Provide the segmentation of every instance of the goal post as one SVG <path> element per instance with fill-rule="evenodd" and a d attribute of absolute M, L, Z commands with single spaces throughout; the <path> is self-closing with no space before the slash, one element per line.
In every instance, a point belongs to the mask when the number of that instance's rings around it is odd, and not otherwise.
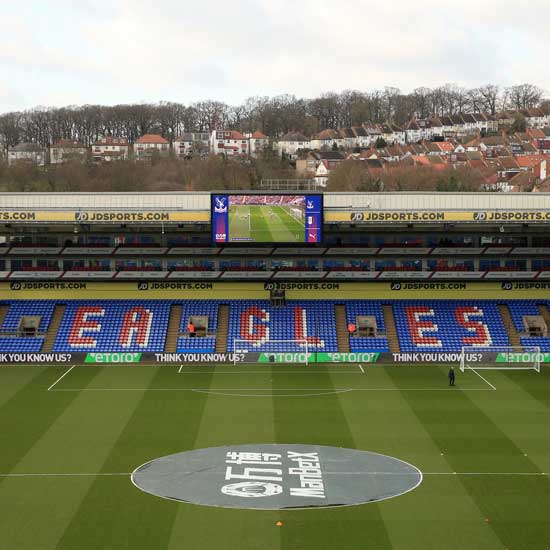
<path fill-rule="evenodd" d="M 541 353 L 540 346 L 488 346 L 484 347 L 468 346 L 462 346 L 460 356 L 460 369 L 463 373 L 466 369 L 481 370 L 534 370 L 539 373 L 541 360 L 544 361 L 544 353 Z"/>
<path fill-rule="evenodd" d="M 233 363 L 247 364 L 262 363 L 302 363 L 308 365 L 310 361 L 310 344 L 307 339 L 268 340 L 262 341 L 258 341 L 247 339 L 236 339 L 233 340 Z"/>

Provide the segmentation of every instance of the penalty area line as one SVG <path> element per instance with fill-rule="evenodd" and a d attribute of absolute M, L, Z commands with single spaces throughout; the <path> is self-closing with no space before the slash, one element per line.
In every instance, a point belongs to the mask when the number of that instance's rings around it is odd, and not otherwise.
<path fill-rule="evenodd" d="M 74 365 L 71 367 L 56 380 L 47 390 L 48 392 L 52 390 L 54 387 L 59 382 L 73 370 L 77 365 Z"/>
<path fill-rule="evenodd" d="M 494 390 L 496 391 L 497 390 L 495 386 L 492 384 L 484 377 L 480 374 L 474 369 L 470 368 L 470 370 L 471 370 L 480 378 Z"/>

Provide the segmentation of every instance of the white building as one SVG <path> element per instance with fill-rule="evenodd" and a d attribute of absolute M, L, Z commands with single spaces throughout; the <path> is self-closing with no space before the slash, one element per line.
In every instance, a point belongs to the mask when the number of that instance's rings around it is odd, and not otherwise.
<path fill-rule="evenodd" d="M 154 134 L 146 134 L 138 139 L 134 144 L 134 155 L 137 160 L 149 160 L 156 155 L 165 157 L 169 155 L 170 149 L 170 145 L 168 141 L 160 135 Z"/>
<path fill-rule="evenodd" d="M 216 130 L 211 133 L 210 140 L 210 152 L 215 155 L 223 155 L 227 157 L 249 157 L 249 141 L 244 135 L 239 132 L 234 130 L 230 131 L 220 130 Z"/>
<path fill-rule="evenodd" d="M 94 162 L 110 162 L 120 160 L 128 160 L 129 148 L 128 140 L 125 138 L 109 137 L 105 137 L 98 140 L 92 145 L 91 152 L 91 157 Z"/>
<path fill-rule="evenodd" d="M 34 143 L 21 143 L 8 150 L 8 165 L 11 166 L 20 163 L 28 164 L 38 166 L 44 166 L 46 162 L 46 149 L 38 144 Z"/>
<path fill-rule="evenodd" d="M 304 150 L 311 149 L 311 144 L 310 140 L 299 132 L 289 132 L 280 138 L 277 144 L 277 149 L 280 156 L 285 155 L 291 159 L 295 159 L 299 151 Z"/>
<path fill-rule="evenodd" d="M 245 136 L 249 141 L 249 153 L 251 157 L 256 158 L 264 151 L 269 148 L 269 137 L 259 131 L 257 131 L 251 134 L 245 134 Z"/>
<path fill-rule="evenodd" d="M 327 150 L 331 149 L 335 146 L 339 148 L 345 147 L 345 138 L 337 131 L 333 129 L 326 129 L 312 137 L 311 142 L 311 148 L 315 150 Z"/>
<path fill-rule="evenodd" d="M 205 132 L 187 132 L 176 138 L 173 144 L 175 157 L 178 158 L 188 158 L 194 156 L 204 156 L 208 155 L 210 148 L 210 135 Z"/>
<path fill-rule="evenodd" d="M 50 147 L 50 164 L 60 164 L 71 161 L 84 162 L 87 156 L 87 148 L 82 144 L 75 140 L 61 139 Z"/>

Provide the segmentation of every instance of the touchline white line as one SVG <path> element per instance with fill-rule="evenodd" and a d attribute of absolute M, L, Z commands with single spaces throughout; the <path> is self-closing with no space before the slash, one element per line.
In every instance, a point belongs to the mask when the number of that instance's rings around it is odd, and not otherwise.
<path fill-rule="evenodd" d="M 48 391 L 52 390 L 53 387 L 59 382 L 74 369 L 77 365 L 74 365 L 71 367 L 54 382 L 47 390 Z"/>

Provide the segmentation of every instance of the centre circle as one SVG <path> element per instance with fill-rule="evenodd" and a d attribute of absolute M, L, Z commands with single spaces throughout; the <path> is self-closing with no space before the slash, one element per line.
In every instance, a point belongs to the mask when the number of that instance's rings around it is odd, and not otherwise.
<path fill-rule="evenodd" d="M 141 490 L 156 496 L 177 501 L 216 507 L 274 510 L 283 509 L 347 506 L 374 502 L 402 495 L 416 488 L 422 482 L 422 473 L 417 467 L 397 458 L 373 452 L 326 446 L 291 444 L 248 444 L 200 449 L 178 453 L 154 459 L 136 468 L 131 477 L 133 484 Z"/>

